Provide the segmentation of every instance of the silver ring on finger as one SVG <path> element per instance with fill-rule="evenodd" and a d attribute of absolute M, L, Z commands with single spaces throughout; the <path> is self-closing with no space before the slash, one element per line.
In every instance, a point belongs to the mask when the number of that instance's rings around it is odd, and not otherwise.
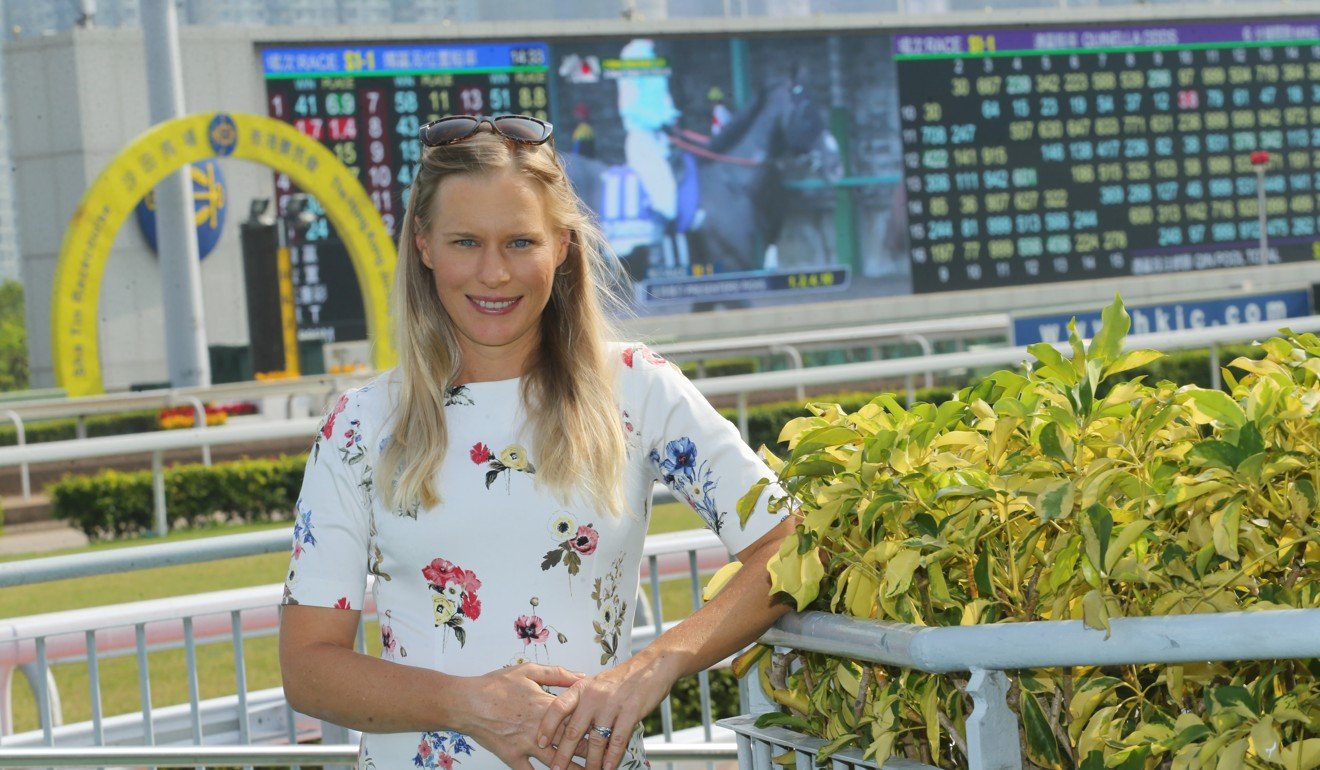
<path fill-rule="evenodd" d="M 608 741 L 612 735 L 612 731 L 610 728 L 596 725 L 592 725 L 591 730 L 603 739 Z"/>

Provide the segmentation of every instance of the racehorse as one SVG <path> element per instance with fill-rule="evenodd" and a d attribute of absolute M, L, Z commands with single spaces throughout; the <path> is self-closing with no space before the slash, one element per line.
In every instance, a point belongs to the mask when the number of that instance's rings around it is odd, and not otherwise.
<path fill-rule="evenodd" d="M 654 216 L 635 173 L 627 165 L 613 165 L 571 154 L 564 156 L 566 169 L 580 196 L 597 212 L 610 243 L 634 280 L 645 277 L 651 268 L 686 270 L 689 264 L 707 265 L 722 274 L 765 268 L 764 248 L 772 247 L 779 237 L 791 199 L 781 183 L 777 161 L 810 153 L 822 154 L 827 174 L 836 173 L 838 150 L 818 106 L 808 97 L 804 86 L 790 79 L 763 88 L 751 104 L 737 114 L 712 138 L 686 131 L 671 132 L 671 141 L 681 154 L 679 215 L 667 230 L 659 218 Z"/>

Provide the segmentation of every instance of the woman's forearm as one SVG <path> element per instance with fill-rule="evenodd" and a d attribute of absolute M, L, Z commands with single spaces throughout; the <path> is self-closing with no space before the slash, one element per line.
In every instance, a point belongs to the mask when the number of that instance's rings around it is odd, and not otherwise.
<path fill-rule="evenodd" d="M 462 705 L 470 700 L 471 679 L 378 659 L 327 642 L 301 645 L 293 655 L 282 651 L 281 659 L 286 695 L 291 706 L 299 712 L 360 731 L 378 733 L 449 730 L 467 732 Z"/>
<path fill-rule="evenodd" d="M 746 557 L 741 568 L 720 593 L 689 617 L 662 635 L 637 654 L 641 662 L 664 669 L 674 680 L 704 670 L 758 639 L 774 622 L 792 608 L 787 604 L 774 600 L 770 594 L 770 581 L 766 566 L 778 549 L 779 539 L 772 539 L 762 543 Z"/>

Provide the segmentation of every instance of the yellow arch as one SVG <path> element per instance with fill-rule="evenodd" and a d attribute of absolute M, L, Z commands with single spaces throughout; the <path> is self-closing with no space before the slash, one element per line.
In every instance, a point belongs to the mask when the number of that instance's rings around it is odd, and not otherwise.
<path fill-rule="evenodd" d="M 84 195 L 66 231 L 57 263 L 51 300 L 52 346 L 55 382 L 71 396 L 91 395 L 104 392 L 99 353 L 98 327 L 100 290 L 106 263 L 116 235 L 140 199 L 167 176 L 184 165 L 219 156 L 230 156 L 260 163 L 288 175 L 297 186 L 314 194 L 345 244 L 361 289 L 374 365 L 380 370 L 395 365 L 395 355 L 390 341 L 387 299 L 396 259 L 396 249 L 383 222 L 355 175 L 324 147 L 284 122 L 262 116 L 237 113 L 204 113 L 178 118 L 156 125 L 133 141 L 104 169 Z"/>

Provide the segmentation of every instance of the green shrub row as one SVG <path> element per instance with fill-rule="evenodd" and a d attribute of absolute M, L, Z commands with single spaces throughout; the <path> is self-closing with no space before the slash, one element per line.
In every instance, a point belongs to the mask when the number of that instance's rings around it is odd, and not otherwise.
<path fill-rule="evenodd" d="M 671 691 L 672 724 L 674 731 L 699 725 L 702 721 L 702 707 L 700 696 L 699 678 L 695 675 L 677 680 Z M 736 716 L 740 713 L 740 706 L 738 681 L 728 668 L 710 670 L 709 677 L 712 719 L 716 720 Z M 643 720 L 645 736 L 654 737 L 662 735 L 661 709 L 658 708 Z"/>
<path fill-rule="evenodd" d="M 167 468 L 164 475 L 167 516 L 170 527 L 193 526 L 220 518 L 244 521 L 266 520 L 292 510 L 301 484 L 307 455 L 288 455 L 273 459 L 248 459 L 206 467 L 197 463 Z M 142 533 L 152 528 L 154 521 L 151 471 L 105 471 L 92 476 L 66 476 L 48 488 L 54 515 L 76 526 L 91 538 L 111 538 Z"/>
<path fill-rule="evenodd" d="M 87 437 L 94 437 L 151 432 L 160 430 L 159 415 L 156 410 L 144 410 L 116 414 L 85 417 Z M 76 439 L 76 421 L 73 417 L 36 421 L 25 425 L 25 443 L 32 444 L 53 441 Z M 16 429 L 10 422 L 0 426 L 0 446 L 11 446 L 17 443 Z"/>
<path fill-rule="evenodd" d="M 793 399 L 749 406 L 747 419 L 748 435 L 748 444 L 754 448 L 764 445 L 771 448 L 776 446 L 782 428 L 790 420 L 804 414 L 804 402 Z M 877 394 L 873 392 L 850 391 L 809 397 L 806 402 L 837 403 L 846 411 L 855 411 L 875 398 Z M 933 388 L 915 390 L 915 399 L 937 404 L 949 400 L 955 392 L 955 388 Z M 736 408 L 719 409 L 720 414 L 736 424 L 738 417 Z M 903 393 L 894 393 L 894 397 L 902 401 L 907 395 Z"/>

